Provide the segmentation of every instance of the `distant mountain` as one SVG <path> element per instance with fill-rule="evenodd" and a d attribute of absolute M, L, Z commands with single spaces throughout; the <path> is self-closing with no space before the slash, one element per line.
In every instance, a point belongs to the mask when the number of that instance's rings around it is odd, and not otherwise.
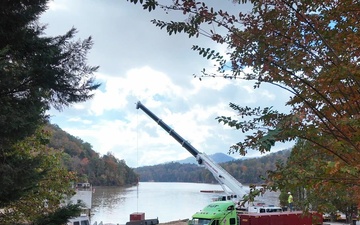
<path fill-rule="evenodd" d="M 264 182 L 263 177 L 267 177 L 269 170 L 275 170 L 277 163 L 281 162 L 285 163 L 291 152 L 289 149 L 265 155 L 261 157 L 235 159 L 225 154 L 214 154 L 214 160 L 217 160 L 215 155 L 220 155 L 220 159 L 224 156 L 230 160 L 226 162 L 218 163 L 219 165 L 236 179 L 245 184 L 260 184 Z M 135 172 L 139 175 L 141 183 L 150 181 L 157 182 L 180 182 L 213 183 L 217 183 L 213 175 L 204 167 L 194 163 L 189 163 L 171 162 L 157 165 L 135 168 Z"/>
<path fill-rule="evenodd" d="M 234 160 L 236 159 L 226 154 L 222 153 L 216 153 L 208 156 L 216 162 L 216 163 L 220 163 L 229 162 Z M 193 164 L 197 164 L 197 162 L 195 158 L 193 157 L 189 157 L 187 158 L 182 160 L 174 161 L 182 164 L 186 164 L 188 163 Z"/>

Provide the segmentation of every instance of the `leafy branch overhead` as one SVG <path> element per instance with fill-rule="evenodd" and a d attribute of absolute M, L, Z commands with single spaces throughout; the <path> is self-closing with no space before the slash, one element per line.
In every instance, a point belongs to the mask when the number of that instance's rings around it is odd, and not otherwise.
<path fill-rule="evenodd" d="M 217 120 L 246 134 L 246 138 L 231 146 L 230 151 L 245 154 L 250 149 L 255 149 L 261 152 L 269 151 L 274 144 L 294 140 L 302 140 L 317 150 L 331 163 L 322 165 L 324 178 L 335 175 L 339 180 L 355 175 L 360 177 L 360 90 L 360 22 L 360 4 L 355 1 L 340 0 L 336 1 L 310 1 L 270 0 L 232 1 L 232 8 L 222 8 L 225 4 L 218 7 L 208 5 L 206 1 L 178 0 L 169 2 L 163 1 L 129 1 L 135 4 L 139 3 L 150 11 L 159 9 L 169 13 L 181 12 L 183 16 L 179 21 L 152 21 L 156 26 L 166 30 L 168 34 L 186 33 L 191 37 L 205 36 L 214 41 L 214 45 L 224 45 L 228 51 L 221 54 L 206 46 L 192 46 L 194 50 L 204 57 L 217 63 L 217 72 L 209 74 L 204 68 L 199 77 L 219 77 L 250 80 L 255 82 L 254 88 L 260 88 L 262 83 L 268 83 L 288 92 L 290 96 L 285 104 L 290 107 L 290 112 L 284 113 L 268 107 L 253 109 L 230 102 L 230 107 L 238 114 L 238 118 L 219 116 Z M 351 180 L 353 185 L 359 189 L 360 179 Z M 253 7 L 251 11 L 243 12 L 244 5 Z M 360 199 L 358 190 L 356 199 Z"/>

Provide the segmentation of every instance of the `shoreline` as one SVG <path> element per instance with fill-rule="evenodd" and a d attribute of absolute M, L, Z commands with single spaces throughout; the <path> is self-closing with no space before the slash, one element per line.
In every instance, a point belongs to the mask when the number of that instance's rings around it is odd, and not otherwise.
<path fill-rule="evenodd" d="M 179 220 L 171 221 L 167 222 L 159 223 L 159 225 L 187 225 L 189 219 L 181 219 Z"/>
<path fill-rule="evenodd" d="M 163 222 L 156 225 L 187 225 L 187 223 L 189 219 L 180 219 L 178 220 L 171 221 L 167 222 Z M 103 223 L 103 225 L 124 225 L 126 224 L 112 223 Z M 96 224 L 98 224 L 97 221 Z"/>

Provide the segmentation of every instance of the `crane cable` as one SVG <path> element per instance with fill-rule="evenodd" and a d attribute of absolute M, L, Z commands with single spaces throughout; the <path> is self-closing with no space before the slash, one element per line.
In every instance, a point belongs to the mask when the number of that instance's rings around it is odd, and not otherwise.
<path fill-rule="evenodd" d="M 138 118 L 138 111 L 140 110 L 135 110 L 137 111 L 136 116 L 137 114 L 136 123 L 136 150 L 137 154 L 136 159 L 136 168 L 138 168 L 138 160 L 139 156 L 138 152 L 139 144 L 138 145 L 139 137 L 139 131 L 138 129 L 139 125 Z M 136 211 L 139 212 L 138 205 L 139 207 L 139 176 L 137 179 L 137 186 L 136 190 L 137 195 L 136 208 L 137 206 Z"/>

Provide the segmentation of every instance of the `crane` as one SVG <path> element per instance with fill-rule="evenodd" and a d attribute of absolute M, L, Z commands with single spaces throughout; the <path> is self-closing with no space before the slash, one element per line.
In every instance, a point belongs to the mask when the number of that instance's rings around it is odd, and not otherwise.
<path fill-rule="evenodd" d="M 199 165 L 203 166 L 212 173 L 214 177 L 219 183 L 223 189 L 226 194 L 227 192 L 228 196 L 232 196 L 231 195 L 235 198 L 241 198 L 247 194 L 242 184 L 232 176 L 224 169 L 208 156 L 204 153 L 200 152 L 181 136 L 164 122 L 153 113 L 147 108 L 139 101 L 136 104 L 136 109 L 140 109 L 143 111 L 151 118 L 161 127 L 166 131 L 184 148 L 191 154 L 195 157 Z M 229 193 L 226 187 L 231 190 L 232 193 Z"/>

